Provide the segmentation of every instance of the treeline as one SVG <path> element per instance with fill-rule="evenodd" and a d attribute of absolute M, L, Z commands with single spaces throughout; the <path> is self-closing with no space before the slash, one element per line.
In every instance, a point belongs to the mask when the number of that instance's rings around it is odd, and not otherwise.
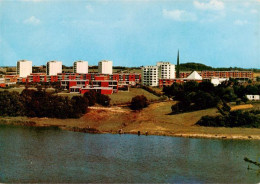
<path fill-rule="evenodd" d="M 239 110 L 235 111 L 230 111 L 230 107 L 228 105 L 224 104 L 221 109 L 219 106 L 218 108 L 221 115 L 215 116 L 204 116 L 195 124 L 202 126 L 221 127 L 243 127 L 260 128 L 260 110 L 243 111 Z"/>
<path fill-rule="evenodd" d="M 71 98 L 58 96 L 44 91 L 40 91 L 25 89 L 20 95 L 18 92 L 0 91 L 0 116 L 18 116 L 39 117 L 62 118 L 79 118 L 81 115 L 86 113 L 88 106 L 88 101 L 86 98 L 79 96 L 75 96 Z"/>
<path fill-rule="evenodd" d="M 195 70 L 200 71 L 204 70 L 213 71 L 231 71 L 235 70 L 240 71 L 245 71 L 252 70 L 254 72 L 260 72 L 260 69 L 252 68 L 253 69 L 248 69 L 236 67 L 227 67 L 229 68 L 224 67 L 216 68 L 199 63 L 195 63 L 191 62 L 189 63 L 184 63 L 180 64 L 180 71 L 191 71 Z"/>
<path fill-rule="evenodd" d="M 203 82 L 199 83 L 192 81 L 183 84 L 175 83 L 169 87 L 165 86 L 163 89 L 164 94 L 173 99 L 179 101 L 178 103 L 172 106 L 172 114 L 191 111 L 205 109 L 213 107 L 216 107 L 217 104 L 222 101 L 225 102 L 235 102 L 239 104 L 243 102 L 245 103 L 248 99 L 246 98 L 246 94 L 260 94 L 260 85 L 253 85 L 253 84 L 245 86 L 231 80 L 231 81 L 223 83 L 215 87 L 212 83 L 208 82 Z"/>
<path fill-rule="evenodd" d="M 64 119 L 65 118 L 78 118 L 87 112 L 88 107 L 90 102 L 93 106 L 96 102 L 107 107 L 110 103 L 110 98 L 105 95 L 95 93 L 91 93 L 93 95 L 88 95 L 89 93 L 85 93 L 84 96 L 73 96 L 72 98 L 64 97 L 52 94 L 42 90 L 38 90 L 24 89 L 20 95 L 18 92 L 0 91 L 0 116 L 18 116 L 39 117 L 60 118 Z"/>
<path fill-rule="evenodd" d="M 231 111 L 228 115 L 222 116 L 204 116 L 196 123 L 201 126 L 221 127 L 243 127 L 260 128 L 260 117 L 258 114 L 260 113 L 259 111 L 256 115 L 254 111 L 246 111 L 244 112 L 240 110 L 236 111 Z"/>

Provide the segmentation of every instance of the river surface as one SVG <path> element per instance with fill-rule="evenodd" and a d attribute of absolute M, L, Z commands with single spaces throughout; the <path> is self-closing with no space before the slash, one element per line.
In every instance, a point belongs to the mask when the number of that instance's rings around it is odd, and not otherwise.
<path fill-rule="evenodd" d="M 89 134 L 51 129 L 29 128 L 4 126 L 0 126 L 0 182 L 112 182 L 122 183 L 129 182 L 141 182 L 150 183 L 154 182 L 185 183 L 260 183 L 260 176 L 256 167 L 249 165 L 253 169 L 248 170 L 248 164 L 242 159 L 246 156 L 255 161 L 260 161 L 260 141 L 248 140 L 227 140 L 205 139 L 181 138 L 157 136 L 118 135 L 104 134 Z"/>

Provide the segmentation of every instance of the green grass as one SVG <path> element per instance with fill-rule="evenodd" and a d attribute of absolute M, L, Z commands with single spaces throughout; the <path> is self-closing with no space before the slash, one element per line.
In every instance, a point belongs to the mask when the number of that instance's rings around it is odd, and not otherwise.
<path fill-rule="evenodd" d="M 130 87 L 129 92 L 125 91 L 119 91 L 118 93 L 114 93 L 114 94 L 108 96 L 111 98 L 111 105 L 120 104 L 124 103 L 131 102 L 132 98 L 138 95 L 142 95 L 146 96 L 146 98 L 150 101 L 157 100 L 160 98 L 148 92 L 147 91 L 140 88 L 131 88 Z"/>

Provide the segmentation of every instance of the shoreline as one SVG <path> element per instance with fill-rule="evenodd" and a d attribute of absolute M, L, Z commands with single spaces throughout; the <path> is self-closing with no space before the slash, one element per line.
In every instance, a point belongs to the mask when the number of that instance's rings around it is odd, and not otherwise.
<path fill-rule="evenodd" d="M 90 107 L 87 113 L 78 119 L 67 119 L 45 118 L 41 118 L 33 117 L 35 118 L 23 117 L 0 117 L 0 124 L 20 125 L 32 127 L 51 127 L 69 131 L 100 134 L 102 133 L 119 134 L 138 134 L 139 131 L 141 135 L 150 135 L 195 138 L 220 139 L 252 140 L 260 140 L 260 128 L 242 128 L 236 127 L 232 128 L 224 127 L 207 127 L 196 125 L 196 124 L 201 117 L 207 115 L 214 116 L 219 114 L 218 109 L 214 108 L 196 111 L 173 115 L 169 115 L 171 111 L 171 106 L 177 102 L 172 101 L 168 101 L 164 102 L 160 102 L 151 104 L 146 108 L 141 111 L 133 111 L 126 107 L 113 106 L 111 107 L 102 107 L 98 106 Z M 259 108 L 257 104 L 252 108 Z"/>
<path fill-rule="evenodd" d="M 68 131 L 78 132 L 94 134 L 117 134 L 121 135 L 126 134 L 133 134 L 138 136 L 138 131 L 120 132 L 122 133 L 120 133 L 116 131 L 98 131 L 100 130 L 94 128 L 90 128 L 72 127 L 64 125 L 52 125 L 48 124 L 40 125 L 33 121 L 18 121 L 0 120 L 0 125 L 7 125 L 25 127 L 47 128 L 53 128 Z M 238 140 L 260 140 L 260 135 L 251 135 L 247 136 L 245 135 L 215 134 L 216 135 L 212 134 L 204 133 L 206 134 L 196 133 L 184 133 L 164 132 L 148 132 L 148 134 L 145 133 L 147 132 L 140 132 L 140 136 L 165 136 L 176 137 L 191 138 L 212 139 L 217 139 Z M 245 129 L 247 128 L 243 128 L 241 129 Z"/>

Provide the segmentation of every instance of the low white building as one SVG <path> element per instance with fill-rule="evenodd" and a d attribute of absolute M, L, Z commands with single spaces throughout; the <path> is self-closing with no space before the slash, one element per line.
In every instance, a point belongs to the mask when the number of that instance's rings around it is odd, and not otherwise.
<path fill-rule="evenodd" d="M 228 78 L 224 78 L 214 77 L 210 79 L 211 83 L 215 86 L 217 86 L 222 83 L 222 82 L 230 80 Z"/>
<path fill-rule="evenodd" d="M 25 78 L 32 73 L 32 61 L 24 60 L 21 60 L 17 61 L 17 75 L 20 77 Z"/>
<path fill-rule="evenodd" d="M 84 74 L 88 73 L 88 62 L 86 61 L 76 61 L 75 63 L 74 61 L 73 68 L 73 72 L 75 73 Z"/>
<path fill-rule="evenodd" d="M 113 64 L 112 66 L 112 61 L 104 60 L 103 60 L 99 62 L 98 65 L 98 73 L 103 74 L 112 74 L 113 72 L 113 68 L 112 70 Z"/>
<path fill-rule="evenodd" d="M 249 99 L 248 100 L 252 101 L 256 101 L 260 100 L 260 95 L 247 95 L 245 96 Z"/>
<path fill-rule="evenodd" d="M 47 61 L 46 70 L 46 74 L 51 76 L 52 75 L 57 75 L 58 73 L 62 73 L 62 62 L 60 61 L 49 61 L 48 63 Z"/>

